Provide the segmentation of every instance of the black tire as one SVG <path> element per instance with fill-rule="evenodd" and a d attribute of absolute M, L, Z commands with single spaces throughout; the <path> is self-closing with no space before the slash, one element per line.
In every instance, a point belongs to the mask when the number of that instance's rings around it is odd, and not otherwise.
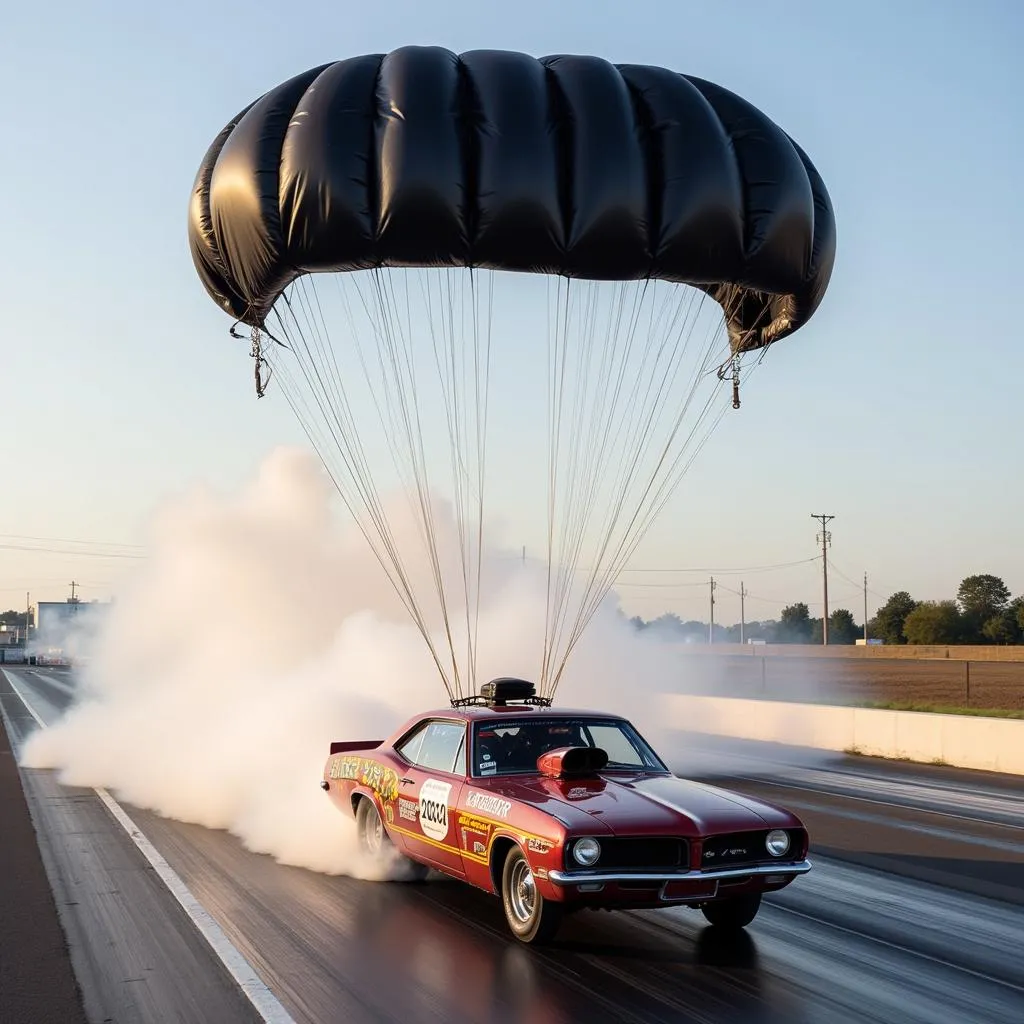
<path fill-rule="evenodd" d="M 513 847 L 506 858 L 502 872 L 501 894 L 507 923 L 513 935 L 522 942 L 529 944 L 541 944 L 550 941 L 558 931 L 563 919 L 562 905 L 546 901 L 537 890 L 528 861 L 520 848 Z"/>
<path fill-rule="evenodd" d="M 356 810 L 356 824 L 360 848 L 365 855 L 372 857 L 393 859 L 400 858 L 406 866 L 411 881 L 421 882 L 425 880 L 429 872 L 428 867 L 398 853 L 385 827 L 374 802 L 364 796 L 359 800 Z"/>
<path fill-rule="evenodd" d="M 712 926 L 723 930 L 736 931 L 743 929 L 753 921 L 759 910 L 761 902 L 761 893 L 748 896 L 736 897 L 713 902 L 702 907 L 702 913 Z"/>

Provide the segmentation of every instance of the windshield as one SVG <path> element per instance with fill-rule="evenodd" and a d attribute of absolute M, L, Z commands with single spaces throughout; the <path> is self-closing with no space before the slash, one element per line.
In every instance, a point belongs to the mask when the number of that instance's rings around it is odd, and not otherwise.
<path fill-rule="evenodd" d="M 481 777 L 537 772 L 537 758 L 551 750 L 564 747 L 599 747 L 608 753 L 607 770 L 637 770 L 667 772 L 667 768 L 632 726 L 625 721 L 583 718 L 556 719 L 546 716 L 538 719 L 477 723 L 474 727 L 473 775 Z"/>

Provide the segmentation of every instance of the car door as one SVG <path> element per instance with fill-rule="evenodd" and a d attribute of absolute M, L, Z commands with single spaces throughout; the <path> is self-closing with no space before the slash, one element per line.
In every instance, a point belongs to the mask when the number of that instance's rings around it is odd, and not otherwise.
<path fill-rule="evenodd" d="M 405 764 L 399 782 L 399 793 L 394 827 L 401 835 L 410 854 L 451 874 L 463 876 L 464 870 L 456 835 L 455 812 L 465 781 L 465 754 L 466 722 L 457 720 L 433 719 L 423 724 L 395 748 Z"/>

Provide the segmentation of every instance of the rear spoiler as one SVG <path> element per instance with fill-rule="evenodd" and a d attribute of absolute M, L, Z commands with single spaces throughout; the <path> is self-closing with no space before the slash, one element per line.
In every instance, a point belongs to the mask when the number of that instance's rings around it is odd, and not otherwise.
<path fill-rule="evenodd" d="M 351 751 L 370 750 L 375 749 L 383 744 L 384 740 L 375 740 L 371 741 L 335 741 L 330 744 L 330 755 Z"/>

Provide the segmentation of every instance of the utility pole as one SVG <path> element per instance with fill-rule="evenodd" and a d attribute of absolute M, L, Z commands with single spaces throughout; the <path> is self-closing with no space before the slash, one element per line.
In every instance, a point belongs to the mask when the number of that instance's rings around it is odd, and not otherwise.
<path fill-rule="evenodd" d="M 745 598 L 746 594 L 743 582 L 741 582 L 740 599 L 741 597 L 741 612 L 740 635 L 740 642 L 742 645 L 745 641 Z"/>
<path fill-rule="evenodd" d="M 868 639 L 868 616 L 867 593 L 867 574 L 865 571 L 864 576 L 864 590 L 863 594 L 864 610 L 864 617 L 863 636 L 866 646 Z"/>
<path fill-rule="evenodd" d="M 30 598 L 30 593 L 26 591 L 26 612 L 24 645 L 25 643 L 26 658 L 28 649 L 30 628 L 31 607 Z"/>
<path fill-rule="evenodd" d="M 77 586 L 79 585 L 74 581 L 70 582 L 71 592 L 70 603 L 77 603 L 75 592 Z"/>
<path fill-rule="evenodd" d="M 709 636 L 709 645 L 713 643 L 714 619 L 714 613 L 715 599 L 714 595 L 716 586 L 713 576 L 710 579 L 710 613 Z"/>
<path fill-rule="evenodd" d="M 822 532 L 817 536 L 822 546 L 823 572 L 823 593 L 824 597 L 823 620 L 823 645 L 828 645 L 828 595 L 827 572 L 827 548 L 831 538 L 830 532 L 826 530 L 827 523 L 836 517 L 832 515 L 826 515 L 812 514 L 812 518 L 821 522 Z"/>

